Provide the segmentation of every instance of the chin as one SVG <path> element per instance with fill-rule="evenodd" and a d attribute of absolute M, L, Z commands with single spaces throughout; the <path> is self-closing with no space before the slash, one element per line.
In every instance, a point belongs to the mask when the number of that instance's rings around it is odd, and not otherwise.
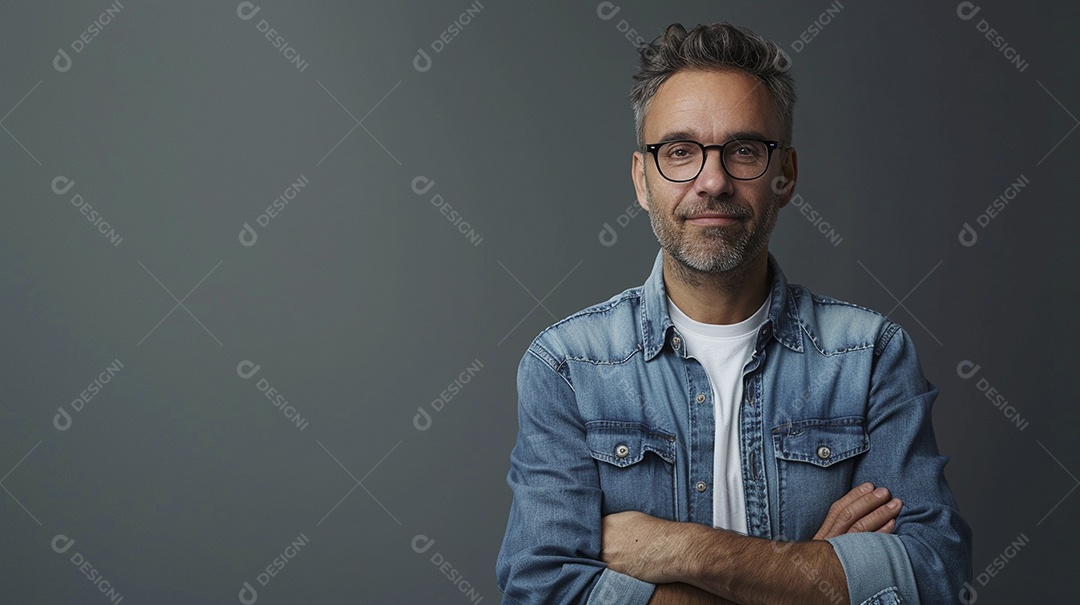
<path fill-rule="evenodd" d="M 683 255 L 678 258 L 680 263 L 696 271 L 704 273 L 724 273 L 737 268 L 745 264 L 745 259 L 741 257 L 732 258 L 730 255 L 714 255 L 706 257 L 699 255 Z"/>

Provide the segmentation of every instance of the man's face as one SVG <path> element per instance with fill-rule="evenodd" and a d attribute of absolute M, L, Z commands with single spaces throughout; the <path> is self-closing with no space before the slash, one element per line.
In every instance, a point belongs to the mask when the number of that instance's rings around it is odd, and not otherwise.
<path fill-rule="evenodd" d="M 635 152 L 632 171 L 639 204 L 648 211 L 655 234 L 666 253 L 678 262 L 702 272 L 721 272 L 745 266 L 765 252 L 779 209 L 790 200 L 796 175 L 795 150 L 774 150 L 769 167 L 761 177 L 748 181 L 732 179 L 722 168 L 718 150 L 709 149 L 704 167 L 695 180 L 682 183 L 669 182 L 659 173 L 651 153 Z M 756 78 L 739 71 L 681 71 L 669 77 L 654 96 L 643 120 L 644 141 L 649 144 L 674 139 L 692 139 L 706 145 L 722 144 L 734 139 L 781 140 L 781 127 L 769 92 Z"/>

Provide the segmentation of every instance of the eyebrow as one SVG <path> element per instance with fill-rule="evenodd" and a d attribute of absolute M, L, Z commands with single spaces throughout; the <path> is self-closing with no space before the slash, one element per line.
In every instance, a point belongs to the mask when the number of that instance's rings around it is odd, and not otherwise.
<path fill-rule="evenodd" d="M 753 139 L 758 140 L 770 140 L 763 132 L 747 130 L 730 133 L 725 141 Z M 660 139 L 660 143 L 678 140 L 697 140 L 697 134 L 686 130 L 680 130 L 676 131 L 668 132 Z"/>

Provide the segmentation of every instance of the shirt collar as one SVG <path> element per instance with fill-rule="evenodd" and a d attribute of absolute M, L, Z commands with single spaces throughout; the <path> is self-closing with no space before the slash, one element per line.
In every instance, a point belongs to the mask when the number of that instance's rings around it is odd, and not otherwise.
<path fill-rule="evenodd" d="M 667 309 L 667 294 L 663 279 L 663 250 L 657 254 L 651 274 L 643 286 L 640 323 L 645 360 L 650 360 L 657 355 L 664 346 L 673 324 Z M 794 299 L 790 294 L 786 278 L 774 256 L 769 252 L 768 259 L 768 266 L 771 277 L 771 300 L 767 320 L 762 329 L 763 335 L 770 336 L 796 352 L 803 352 L 803 347 L 800 317 Z"/>

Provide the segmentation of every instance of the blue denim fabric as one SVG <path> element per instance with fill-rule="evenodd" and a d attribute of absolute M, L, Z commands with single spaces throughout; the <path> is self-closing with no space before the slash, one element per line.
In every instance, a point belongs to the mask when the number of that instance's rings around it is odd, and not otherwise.
<path fill-rule="evenodd" d="M 518 365 L 519 431 L 507 480 L 514 495 L 496 572 L 507 603 L 648 603 L 654 586 L 608 569 L 600 560 L 602 515 L 632 510 L 671 520 L 712 525 L 714 406 L 705 368 L 689 356 L 668 315 L 660 255 L 647 282 L 554 324 L 535 339 Z M 868 309 L 816 295 L 787 281 L 774 257 L 769 256 L 772 302 L 744 375 L 744 399 L 740 410 L 741 458 L 749 534 L 772 540 L 809 540 L 821 525 L 831 504 L 865 480 L 888 488 L 905 503 L 894 534 L 860 533 L 830 539 L 845 571 L 852 603 L 913 602 L 952 603 L 971 574 L 971 531 L 959 513 L 943 472 L 947 459 L 938 452 L 931 424 L 931 409 L 938 390 L 924 378 L 911 338 L 896 324 Z"/>

